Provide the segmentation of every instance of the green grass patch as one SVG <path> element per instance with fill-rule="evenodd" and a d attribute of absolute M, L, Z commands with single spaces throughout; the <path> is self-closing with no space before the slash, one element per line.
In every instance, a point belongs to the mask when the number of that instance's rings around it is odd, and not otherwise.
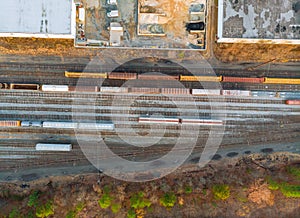
<path fill-rule="evenodd" d="M 225 200 L 230 197 L 230 189 L 228 185 L 222 184 L 216 184 L 218 185 L 214 185 L 212 189 L 213 194 L 215 199 L 220 200 Z"/>
<path fill-rule="evenodd" d="M 272 179 L 273 178 L 268 177 L 267 179 L 268 187 L 270 190 L 278 190 L 280 188 L 280 184 Z"/>
<path fill-rule="evenodd" d="M 52 201 L 48 201 L 46 204 L 38 206 L 36 209 L 36 216 L 39 217 L 44 218 L 54 214 L 54 210 L 53 203 Z"/>
<path fill-rule="evenodd" d="M 76 212 L 72 210 L 73 211 L 69 211 L 66 216 L 66 218 L 75 218 L 76 216 Z"/>
<path fill-rule="evenodd" d="M 34 191 L 31 195 L 30 193 L 29 199 L 27 205 L 30 207 L 35 207 L 35 209 L 38 205 L 39 201 L 39 191 Z"/>
<path fill-rule="evenodd" d="M 85 206 L 84 202 L 81 202 L 77 204 L 75 210 L 77 212 L 79 212 L 83 210 Z"/>
<path fill-rule="evenodd" d="M 137 216 L 135 210 L 131 208 L 127 213 L 127 218 L 136 218 Z"/>
<path fill-rule="evenodd" d="M 295 198 L 300 198 L 300 185 L 295 185 L 283 183 L 280 186 L 280 190 L 284 196 L 290 198 L 290 197 Z"/>
<path fill-rule="evenodd" d="M 14 208 L 14 210 L 13 208 L 9 214 L 8 218 L 21 218 L 21 216 L 20 211 L 16 208 Z"/>
<path fill-rule="evenodd" d="M 118 213 L 121 208 L 121 204 L 119 203 L 114 203 L 111 205 L 111 209 L 113 213 Z"/>
<path fill-rule="evenodd" d="M 185 193 L 187 194 L 191 194 L 192 192 L 193 191 L 191 186 L 186 186 L 185 189 Z"/>
<path fill-rule="evenodd" d="M 107 193 L 104 193 L 100 199 L 98 201 L 99 206 L 103 209 L 105 209 L 111 206 L 112 201 L 112 197 Z"/>
<path fill-rule="evenodd" d="M 175 204 L 177 199 L 176 195 L 172 192 L 168 192 L 164 194 L 163 197 L 160 198 L 160 201 L 161 205 L 167 208 L 172 208 Z"/>
<path fill-rule="evenodd" d="M 295 176 L 299 181 L 300 179 L 300 168 L 298 167 L 288 166 L 287 168 L 287 172 L 292 175 Z"/>
<path fill-rule="evenodd" d="M 139 192 L 139 193 L 132 195 L 130 199 L 130 206 L 135 209 L 142 209 L 146 207 L 150 207 L 151 205 L 151 201 L 145 198 L 144 199 L 144 194 L 143 192 Z"/>

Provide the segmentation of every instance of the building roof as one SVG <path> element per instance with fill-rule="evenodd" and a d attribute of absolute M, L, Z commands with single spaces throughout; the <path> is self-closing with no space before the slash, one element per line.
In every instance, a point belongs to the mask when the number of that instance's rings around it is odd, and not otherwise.
<path fill-rule="evenodd" d="M 26 33 L 49 34 L 67 34 L 71 35 L 72 0 L 29 0 L 11 0 L 7 1 L 1 1 L 0 14 L 0 33 Z"/>

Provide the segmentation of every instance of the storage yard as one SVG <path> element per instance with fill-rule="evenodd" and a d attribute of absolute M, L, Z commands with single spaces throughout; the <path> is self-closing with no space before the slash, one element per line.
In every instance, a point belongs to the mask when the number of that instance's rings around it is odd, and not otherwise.
<path fill-rule="evenodd" d="M 124 47 L 149 48 L 205 49 L 206 39 L 206 17 L 207 11 L 206 4 L 206 0 L 171 1 L 151 0 L 144 0 L 134 1 L 130 0 L 120 1 L 109 1 L 101 0 L 87 1 L 83 0 L 75 4 L 77 5 L 77 34 L 75 42 L 76 46 Z"/>

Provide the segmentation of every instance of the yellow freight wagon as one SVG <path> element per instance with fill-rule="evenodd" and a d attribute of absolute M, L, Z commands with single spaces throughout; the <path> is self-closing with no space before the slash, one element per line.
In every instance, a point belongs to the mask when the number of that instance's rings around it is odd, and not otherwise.
<path fill-rule="evenodd" d="M 269 84 L 300 84 L 300 79 L 296 79 L 290 78 L 292 79 L 284 78 L 271 78 L 265 77 L 264 79 L 264 83 Z"/>
<path fill-rule="evenodd" d="M 71 72 L 65 71 L 65 77 L 76 78 L 82 78 L 80 77 L 85 78 L 107 78 L 107 73 L 98 73 L 82 72 Z"/>
<path fill-rule="evenodd" d="M 180 75 L 180 81 L 198 81 L 202 82 L 200 81 L 213 82 L 221 82 L 222 80 L 222 76 L 217 76 L 219 77 L 215 76 L 186 76 Z"/>

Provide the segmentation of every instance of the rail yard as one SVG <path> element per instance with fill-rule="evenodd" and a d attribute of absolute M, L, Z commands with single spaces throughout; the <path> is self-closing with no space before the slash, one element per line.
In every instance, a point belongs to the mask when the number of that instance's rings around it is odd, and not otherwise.
<path fill-rule="evenodd" d="M 35 167 L 64 166 L 77 166 L 89 164 L 78 143 L 78 136 L 81 142 L 96 140 L 100 132 L 103 139 L 115 153 L 129 160 L 148 160 L 162 155 L 169 151 L 183 128 L 190 130 L 190 135 L 186 134 L 187 141 L 195 133 L 193 129 L 197 126 L 199 134 L 195 148 L 189 161 L 194 161 L 202 151 L 212 129 L 216 135 L 222 135 L 223 139 L 215 158 L 235 156 L 259 151 L 264 152 L 280 151 L 288 149 L 277 144 L 284 143 L 294 143 L 299 141 L 300 113 L 299 101 L 300 95 L 298 78 L 290 79 L 286 78 L 282 79 L 283 75 L 276 77 L 232 77 L 229 70 L 225 71 L 223 75 L 212 76 L 205 74 L 195 76 L 183 75 L 174 70 L 165 72 L 161 69 L 164 74 L 157 77 L 144 75 L 140 72 L 124 71 L 117 70 L 111 73 L 75 71 L 67 66 L 53 66 L 53 73 L 50 66 L 38 66 L 38 70 L 26 73 L 15 70 L 10 72 L 10 77 L 1 74 L 1 87 L 0 94 L 1 102 L 0 141 L 1 145 L 0 156 L 1 171 L 18 170 Z M 154 146 L 141 149 L 121 141 L 117 134 L 123 134 L 134 139 L 135 134 L 147 136 L 151 125 L 156 127 L 151 130 L 151 137 L 158 137 L 164 132 L 163 139 Z M 154 83 L 165 81 L 180 81 L 185 87 L 148 87 Z M 76 85 L 77 81 L 83 78 L 88 81 L 88 86 Z M 213 89 L 204 89 L 199 85 L 198 80 L 207 84 Z M 287 148 L 295 152 L 299 152 L 299 148 L 295 145 Z M 136 81 L 130 86 L 122 86 L 127 80 Z M 103 80 L 103 86 L 97 85 L 97 79 Z M 187 101 L 187 96 L 192 98 L 193 102 Z M 235 88 L 226 89 L 233 83 Z M 109 160 L 109 156 L 100 157 Z M 133 102 L 128 106 L 128 100 Z M 79 130 L 82 134 L 76 136 Z M 133 129 L 134 133 L 128 130 Z"/>

